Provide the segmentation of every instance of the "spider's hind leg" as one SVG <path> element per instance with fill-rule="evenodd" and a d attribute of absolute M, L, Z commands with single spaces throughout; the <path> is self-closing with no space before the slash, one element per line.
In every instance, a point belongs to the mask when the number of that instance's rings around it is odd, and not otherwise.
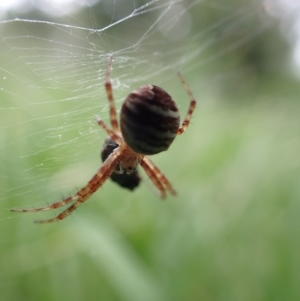
<path fill-rule="evenodd" d="M 107 67 L 106 76 L 105 88 L 108 100 L 109 100 L 110 115 L 110 119 L 112 127 L 114 132 L 119 132 L 119 127 L 116 115 L 116 109 L 114 104 L 113 91 L 110 76 L 112 65 L 112 63 L 113 57 L 111 56 Z"/>
<path fill-rule="evenodd" d="M 194 110 L 196 106 L 196 100 L 195 100 L 191 91 L 180 73 L 176 74 L 178 75 L 179 79 L 188 95 L 190 99 L 190 103 L 187 114 L 186 114 L 185 118 L 182 123 L 182 124 L 179 129 L 178 128 L 177 135 L 178 135 L 182 134 L 188 127 L 190 123 L 190 120 L 192 116 Z"/>

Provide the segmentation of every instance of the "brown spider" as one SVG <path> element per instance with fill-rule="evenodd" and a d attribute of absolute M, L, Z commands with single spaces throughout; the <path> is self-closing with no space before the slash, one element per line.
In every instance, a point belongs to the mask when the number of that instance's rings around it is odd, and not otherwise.
<path fill-rule="evenodd" d="M 122 187 L 130 190 L 134 190 L 139 184 L 141 180 L 141 178 L 137 169 L 131 173 L 130 174 L 124 173 L 120 173 L 120 168 L 121 167 L 117 166 L 114 172 L 110 175 L 110 179 L 117 184 Z M 113 150 L 119 146 L 116 142 L 109 137 L 105 140 L 101 153 L 101 157 L 103 162 L 106 160 L 113 151 Z"/>
<path fill-rule="evenodd" d="M 67 204 L 72 203 L 69 207 L 62 212 L 56 217 L 49 219 L 34 221 L 38 223 L 48 223 L 61 220 L 65 218 L 70 214 L 81 204 L 88 200 L 105 182 L 113 173 L 127 175 L 131 174 L 136 171 L 137 166 L 140 164 L 148 176 L 161 193 L 161 197 L 164 198 L 167 192 L 175 196 L 176 193 L 169 181 L 146 155 L 152 155 L 167 150 L 177 135 L 182 134 L 187 128 L 196 105 L 196 102 L 192 94 L 182 76 L 178 73 L 179 78 L 190 99 L 190 103 L 188 111 L 180 127 L 180 117 L 176 104 L 168 93 L 158 86 L 152 85 L 143 86 L 130 93 L 123 103 L 120 114 L 120 129 L 117 121 L 110 76 L 112 64 L 112 56 L 107 67 L 105 87 L 109 103 L 110 122 L 113 129 L 109 129 L 103 121 L 96 115 L 95 117 L 98 124 L 109 136 L 117 145 L 109 154 L 97 172 L 84 187 L 74 194 L 57 202 L 44 207 L 21 209 L 10 209 L 14 212 L 35 212 L 51 210 L 61 207 Z"/>

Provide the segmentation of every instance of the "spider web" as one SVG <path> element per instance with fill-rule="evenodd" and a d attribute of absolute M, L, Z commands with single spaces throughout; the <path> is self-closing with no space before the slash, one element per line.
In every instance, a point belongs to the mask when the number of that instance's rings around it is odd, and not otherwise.
<path fill-rule="evenodd" d="M 114 56 L 112 79 L 115 100 L 118 105 L 131 90 L 143 84 L 156 82 L 158 76 L 160 85 L 172 94 L 180 93 L 179 107 L 186 108 L 186 98 L 174 74 L 179 70 L 186 76 L 195 95 L 199 97 L 207 91 L 214 92 L 212 87 L 248 71 L 233 67 L 225 72 L 212 68 L 205 74 L 207 67 L 235 54 L 236 50 L 253 41 L 267 30 L 270 22 L 266 13 L 267 2 L 244 1 L 232 2 L 201 0 L 165 0 L 139 1 L 130 0 L 126 1 L 93 1 L 84 3 L 68 1 L 62 4 L 48 1 L 37 2 L 35 7 L 27 7 L 27 11 L 12 10 L 3 14 L 0 26 L 1 44 L 0 86 L 1 100 L 0 106 L 1 122 L 1 165 L 0 178 L 2 190 L 1 201 L 10 206 L 21 200 L 23 205 L 54 201 L 58 191 L 71 191 L 85 183 L 97 169 L 101 143 L 106 137 L 96 124 L 93 115 L 98 114 L 108 122 L 107 101 L 104 88 L 105 72 L 109 56 Z M 197 74 L 197 78 L 188 75 Z M 275 7 L 272 1 L 271 8 Z"/>
<path fill-rule="evenodd" d="M 95 122 L 94 117 L 97 113 L 105 122 L 109 122 L 107 99 L 104 87 L 105 73 L 109 57 L 114 56 L 111 78 L 117 109 L 129 92 L 142 85 L 152 83 L 162 87 L 171 94 L 178 104 L 182 118 L 188 106 L 188 97 L 179 83 L 176 72 L 181 72 L 198 102 L 196 117 L 200 119 L 206 107 L 213 106 L 223 94 L 224 88 L 234 90 L 250 78 L 254 68 L 237 63 L 250 52 L 252 44 L 267 33 L 274 23 L 270 15 L 280 17 L 286 21 L 283 28 L 288 28 L 282 1 L 236 0 L 170 0 L 42 1 L 16 1 L 9 9 L 0 6 L 0 176 L 1 224 L 13 228 L 12 218 L 31 227 L 32 217 L 9 213 L 11 207 L 37 207 L 60 200 L 62 192 L 65 197 L 85 185 L 101 164 L 100 151 L 106 135 Z M 180 169 L 174 168 L 174 159 L 169 159 L 168 154 L 161 154 L 161 162 L 163 171 L 179 178 Z M 130 293 L 140 280 L 132 276 L 132 288 L 124 293 L 128 300 L 145 300 L 143 295 L 136 299 Z M 110 202 L 104 196 L 111 197 L 108 181 L 101 192 L 103 202 L 109 206 Z M 198 142 L 198 125 L 193 121 L 193 148 Z M 59 255 L 54 255 L 53 261 L 70 256 L 67 245 Z M 167 300 L 159 297 L 149 285 L 149 300 Z M 1 243 L 8 245 L 12 241 L 8 234 L 1 232 Z M 34 262 L 25 262 L 20 269 L 27 271 L 35 268 Z M 175 141 L 173 155 L 182 156 L 181 145 Z M 103 252 L 103 257 L 113 256 L 109 246 Z M 148 188 L 139 188 L 139 196 L 144 198 Z M 47 241 L 40 241 L 34 248 L 47 245 Z M 131 199 L 131 193 L 123 193 L 121 198 Z M 108 240 L 111 235 L 108 229 L 104 230 Z M 64 236 L 69 236 L 70 232 L 66 231 Z M 114 185 L 113 191 L 120 189 Z M 83 241 L 87 238 L 82 235 Z"/>

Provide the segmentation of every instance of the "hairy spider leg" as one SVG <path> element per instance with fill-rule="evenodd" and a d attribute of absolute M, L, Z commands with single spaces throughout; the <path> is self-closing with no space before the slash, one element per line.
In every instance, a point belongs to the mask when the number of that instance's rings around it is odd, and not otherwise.
<path fill-rule="evenodd" d="M 118 144 L 120 145 L 122 141 L 121 139 L 115 132 L 108 128 L 101 118 L 97 115 L 95 115 L 95 118 L 98 124 L 102 129 L 106 131 L 106 132 L 110 137 L 112 139 Z"/>
<path fill-rule="evenodd" d="M 118 157 L 120 156 L 118 150 L 116 153 L 112 153 L 105 161 L 99 169 L 97 173 L 93 176 L 86 186 L 79 191 L 75 194 L 78 198 L 72 205 L 62 212 L 56 217 L 50 219 L 42 220 L 38 220 L 34 222 L 38 223 L 48 223 L 62 220 L 72 213 L 77 207 L 89 199 L 91 195 L 95 193 L 104 183 L 109 177 L 111 175 L 115 168 L 119 163 Z"/>
<path fill-rule="evenodd" d="M 166 177 L 159 169 L 148 157 L 144 157 L 144 160 L 143 160 L 148 166 L 155 174 L 161 183 L 162 182 L 165 186 L 167 190 L 168 190 L 170 194 L 175 195 L 176 195 L 176 191 L 173 188 L 171 184 Z"/>
<path fill-rule="evenodd" d="M 190 104 L 186 115 L 185 118 L 182 123 L 181 128 L 180 126 L 177 132 L 177 135 L 181 135 L 184 131 L 185 132 L 188 127 L 190 123 L 190 120 L 192 116 L 194 110 L 196 106 L 196 100 L 195 100 L 191 91 L 180 73 L 177 73 L 179 79 L 187 93 L 190 99 Z"/>
<path fill-rule="evenodd" d="M 92 194 L 93 193 L 88 192 L 87 194 L 81 197 L 77 196 L 77 201 L 75 201 L 72 205 L 62 212 L 57 216 L 53 218 L 49 219 L 41 220 L 36 220 L 33 222 L 42 224 L 43 223 L 49 223 L 62 220 L 72 213 L 77 207 L 88 199 Z"/>
<path fill-rule="evenodd" d="M 140 163 L 146 173 L 152 181 L 155 186 L 161 191 L 161 197 L 164 198 L 166 189 L 173 195 L 177 194 L 176 193 L 171 184 L 168 180 L 162 173 L 148 157 L 144 157 L 142 162 Z"/>
<path fill-rule="evenodd" d="M 120 131 L 117 119 L 115 106 L 114 103 L 112 86 L 110 76 L 112 66 L 112 62 L 113 58 L 112 55 L 109 60 L 109 61 L 106 73 L 106 79 L 105 86 L 107 97 L 109 101 L 110 116 L 110 120 L 112 127 L 112 128 L 115 133 L 119 133 Z"/>
<path fill-rule="evenodd" d="M 163 198 L 167 197 L 166 196 L 166 190 L 165 188 L 154 172 L 148 165 L 144 160 L 140 163 L 140 164 L 146 173 L 147 175 L 155 186 L 160 192 L 161 193 L 160 197 Z"/>
<path fill-rule="evenodd" d="M 144 160 L 143 160 L 147 165 L 155 174 L 156 176 L 163 185 L 165 185 L 166 189 L 168 190 L 170 194 L 175 195 L 176 195 L 176 191 L 173 188 L 171 184 L 166 177 L 159 169 L 148 157 L 144 157 Z"/>
<path fill-rule="evenodd" d="M 62 212 L 56 217 L 50 219 L 42 220 L 38 220 L 34 222 L 39 223 L 49 223 L 62 220 L 70 214 L 80 205 L 84 202 L 89 199 L 89 197 L 99 189 L 109 177 L 119 163 L 119 151 L 110 154 L 110 155 L 101 166 L 97 172 L 90 180 L 85 187 L 81 189 L 73 195 L 58 202 L 51 204 L 47 206 L 38 208 L 18 209 L 13 209 L 10 211 L 19 212 L 34 212 L 50 210 L 56 209 L 69 203 L 72 201 L 76 201 L 72 205 Z"/>
<path fill-rule="evenodd" d="M 10 209 L 10 211 L 15 212 L 23 212 L 30 213 L 35 212 L 46 211 L 56 209 L 60 207 L 64 206 L 69 203 L 77 199 L 79 195 L 75 194 L 73 195 L 72 195 L 59 201 L 46 206 L 35 208 L 16 208 Z"/>

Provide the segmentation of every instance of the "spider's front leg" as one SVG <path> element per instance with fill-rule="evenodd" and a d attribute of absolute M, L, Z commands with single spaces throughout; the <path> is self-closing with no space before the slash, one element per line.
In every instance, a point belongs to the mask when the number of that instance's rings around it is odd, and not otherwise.
<path fill-rule="evenodd" d="M 48 206 L 36 208 L 15 209 L 11 209 L 11 211 L 16 212 L 37 212 L 41 211 L 52 210 L 63 206 L 73 201 L 75 202 L 72 205 L 55 217 L 50 219 L 40 220 L 34 221 L 37 223 L 49 223 L 62 220 L 72 213 L 76 208 L 84 202 L 88 200 L 105 182 L 110 176 L 113 172 L 116 167 L 119 163 L 119 159 L 120 153 L 117 151 L 111 154 L 105 161 L 101 166 L 98 171 L 90 180 L 86 185 L 73 195 L 58 202 L 56 202 Z"/>
<path fill-rule="evenodd" d="M 176 195 L 176 191 L 173 188 L 171 184 L 161 171 L 155 165 L 149 158 L 145 156 L 140 164 L 143 168 L 153 183 L 159 190 L 161 193 L 161 197 L 164 198 L 166 194 L 166 189 L 171 195 Z"/>

